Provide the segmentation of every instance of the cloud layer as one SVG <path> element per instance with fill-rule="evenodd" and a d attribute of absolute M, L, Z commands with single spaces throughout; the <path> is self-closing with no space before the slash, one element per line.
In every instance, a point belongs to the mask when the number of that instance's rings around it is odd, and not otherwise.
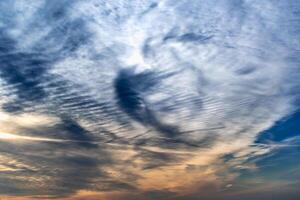
<path fill-rule="evenodd" d="M 130 199 L 193 199 L 200 195 L 207 199 L 234 198 L 252 190 L 251 180 L 243 182 L 251 189 L 233 188 L 244 170 L 252 171 L 258 169 L 255 159 L 271 154 L 281 144 L 256 144 L 256 138 L 260 133 L 270 128 L 278 121 L 290 116 L 298 109 L 299 101 L 299 30 L 300 4 L 296 1 L 201 1 L 131 1 L 121 0 L 109 2 L 105 1 L 11 1 L 0 2 L 0 92 L 1 96 L 0 131 L 1 150 L 0 155 L 0 194 L 16 196 L 67 198 L 71 195 L 92 192 L 103 198 Z M 283 141 L 284 145 L 292 145 L 297 138 Z M 283 186 L 274 184 L 264 190 Z M 294 190 L 290 182 L 285 185 L 288 189 Z"/>

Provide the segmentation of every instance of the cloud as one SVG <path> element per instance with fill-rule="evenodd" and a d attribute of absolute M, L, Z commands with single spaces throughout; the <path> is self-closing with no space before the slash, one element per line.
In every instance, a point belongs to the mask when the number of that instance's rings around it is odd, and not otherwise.
<path fill-rule="evenodd" d="M 0 168 L 4 173 L 0 175 L 0 193 L 9 195 L 40 196 L 63 198 L 81 192 L 106 192 L 124 198 L 192 199 L 198 196 L 217 199 L 226 192 L 230 193 L 243 170 L 258 171 L 257 159 L 263 155 L 269 155 L 282 144 L 257 144 L 256 139 L 259 133 L 269 129 L 278 121 L 292 114 L 298 107 L 299 70 L 298 47 L 300 42 L 298 25 L 299 5 L 291 1 L 233 1 L 124 1 L 102 2 L 89 0 L 85 1 L 34 1 L 9 1 L 0 3 L 0 82 L 1 106 L 0 135 L 2 132 Z M 286 138 L 282 143 L 287 146 L 295 144 Z M 16 136 L 19 140 L 3 140 L 9 136 Z"/>

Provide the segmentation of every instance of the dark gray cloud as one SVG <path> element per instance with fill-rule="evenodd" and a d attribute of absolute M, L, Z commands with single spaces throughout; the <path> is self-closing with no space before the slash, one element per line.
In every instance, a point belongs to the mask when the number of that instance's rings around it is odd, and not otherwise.
<path fill-rule="evenodd" d="M 1 57 L 1 69 L 0 73 L 2 78 L 6 81 L 8 85 L 12 85 L 16 89 L 17 101 L 13 104 L 18 104 L 19 107 L 25 101 L 32 101 L 36 102 L 40 101 L 45 98 L 46 94 L 41 85 L 40 85 L 43 79 L 47 69 L 47 65 L 49 62 L 45 55 L 41 54 L 14 53 L 16 54 L 6 54 Z M 7 111 L 13 110 L 12 105 L 10 106 L 6 104 L 4 107 Z"/>
<path fill-rule="evenodd" d="M 185 34 L 178 36 L 172 34 L 174 33 L 171 33 L 167 35 L 164 39 L 164 41 L 173 40 L 177 40 L 181 42 L 196 42 L 203 43 L 212 38 L 212 36 L 207 36 L 199 34 L 193 33 L 183 33 Z"/>
<path fill-rule="evenodd" d="M 0 108 L 0 195 L 23 196 L 53 198 L 71 197 L 79 191 L 108 192 L 124 192 L 118 199 L 156 199 L 160 200 L 211 199 L 292 199 L 299 193 L 296 188 L 300 184 L 293 182 L 291 176 L 287 176 L 287 185 L 274 185 L 272 180 L 263 173 L 256 172 L 268 188 L 259 189 L 247 176 L 243 182 L 244 169 L 255 170 L 262 155 L 273 151 L 273 145 L 260 146 L 253 143 L 258 133 L 271 127 L 277 121 L 293 112 L 298 107 L 299 73 L 299 60 L 297 56 L 299 43 L 299 5 L 291 1 L 279 2 L 213 1 L 184 1 L 176 2 L 167 0 L 163 2 L 119 1 L 101 2 L 92 0 L 84 1 L 52 0 L 27 2 L 26 1 L 0 1 Z M 191 184 L 183 185 L 178 184 L 189 180 Z M 289 141 L 285 141 L 285 145 L 296 145 Z M 163 183 L 167 188 L 155 186 Z M 276 195 L 271 194 L 276 189 Z"/>
<path fill-rule="evenodd" d="M 28 166 L 28 169 L 27 167 L 13 166 L 17 171 L 13 172 L 8 172 L 1 175 L 1 183 L 7 183 L 1 189 L 1 194 L 18 195 L 23 195 L 27 196 L 36 195 L 63 196 L 73 194 L 79 189 L 85 188 L 90 184 L 94 178 L 104 176 L 101 171 L 97 169 L 97 167 L 100 161 L 88 155 L 85 155 L 82 148 L 80 154 L 78 154 L 80 148 L 67 144 L 59 145 L 43 143 L 42 144 L 29 147 L 25 145 L 19 146 L 18 150 L 14 149 L 15 145 L 1 145 L 11 149 L 10 151 L 3 154 L 10 157 L 11 160 L 15 160 Z M 108 160 L 105 159 L 103 154 L 103 163 L 108 163 Z M 52 149 L 57 149 L 54 153 Z M 2 149 L 2 155 L 4 152 Z"/>
<path fill-rule="evenodd" d="M 162 80 L 169 78 L 176 73 L 168 73 L 156 74 L 152 72 L 147 72 L 139 73 L 135 74 L 134 69 L 127 69 L 120 71 L 115 81 L 115 90 L 119 105 L 126 113 L 134 119 L 146 125 L 149 125 L 155 129 L 169 137 L 174 137 L 180 134 L 178 127 L 162 123 L 155 115 L 149 106 L 144 96 L 154 91 L 158 86 Z"/>

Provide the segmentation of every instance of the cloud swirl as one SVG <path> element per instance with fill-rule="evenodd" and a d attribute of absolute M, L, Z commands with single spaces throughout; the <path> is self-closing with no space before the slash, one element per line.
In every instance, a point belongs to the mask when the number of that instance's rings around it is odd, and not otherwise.
<path fill-rule="evenodd" d="M 252 1 L 246 0 L 178 1 L 129 1 L 125 0 L 107 1 L 88 0 L 84 1 L 50 0 L 40 1 L 11 0 L 0 2 L 0 104 L 0 195 L 54 198 L 80 198 L 91 190 L 98 198 L 123 199 L 194 199 L 200 194 L 207 199 L 236 198 L 228 190 L 238 190 L 232 183 L 240 178 L 241 170 L 257 170 L 257 164 L 251 160 L 270 154 L 281 145 L 257 144 L 256 139 L 260 133 L 272 127 L 276 122 L 292 115 L 299 107 L 299 50 L 300 40 L 299 36 L 300 4 L 296 1 Z M 297 137 L 283 141 L 285 145 L 293 145 Z"/>

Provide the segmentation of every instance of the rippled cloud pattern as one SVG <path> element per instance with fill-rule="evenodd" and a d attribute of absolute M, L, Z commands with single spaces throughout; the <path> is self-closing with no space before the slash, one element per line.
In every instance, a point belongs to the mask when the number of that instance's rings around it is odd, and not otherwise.
<path fill-rule="evenodd" d="M 300 1 L 296 0 L 179 0 L 115 0 L 111 1 L 97 0 L 0 0 L 0 118 L 0 198 L 21 200 L 44 199 L 78 200 L 82 199 L 113 200 L 200 200 L 248 200 L 252 199 L 273 200 L 297 200 L 300 194 L 300 114 Z"/>

